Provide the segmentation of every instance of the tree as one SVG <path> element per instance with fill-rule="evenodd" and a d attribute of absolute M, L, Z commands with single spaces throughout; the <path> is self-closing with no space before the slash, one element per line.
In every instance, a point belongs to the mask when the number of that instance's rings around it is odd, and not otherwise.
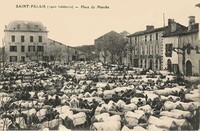
<path fill-rule="evenodd" d="M 51 50 L 50 51 L 50 55 L 54 56 L 54 59 L 60 61 L 61 61 L 63 55 L 62 52 L 62 46 L 61 46 L 54 44 Z"/>
<path fill-rule="evenodd" d="M 114 33 L 110 33 L 107 37 L 104 42 L 106 47 L 107 47 L 108 51 L 109 52 L 111 57 L 110 56 L 111 63 L 117 62 L 121 63 L 121 61 L 119 61 L 121 56 L 124 51 L 124 45 L 127 41 L 128 40 L 119 34 L 115 32 Z"/>

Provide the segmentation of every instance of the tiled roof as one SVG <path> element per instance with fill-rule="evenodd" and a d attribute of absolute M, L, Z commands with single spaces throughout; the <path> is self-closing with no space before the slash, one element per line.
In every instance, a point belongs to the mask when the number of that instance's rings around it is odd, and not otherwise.
<path fill-rule="evenodd" d="M 187 32 L 188 28 L 178 23 L 177 23 L 176 27 L 176 31 L 172 32 L 171 33 L 170 28 L 167 28 L 164 33 L 163 36 L 163 37 L 176 36 L 185 32 Z"/>
<path fill-rule="evenodd" d="M 46 27 L 45 28 L 41 22 L 33 21 L 26 21 L 20 20 L 18 21 L 14 21 L 10 22 L 8 26 L 6 26 L 4 31 L 20 31 L 24 32 L 24 31 L 28 32 L 26 31 L 31 32 L 47 32 Z"/>
<path fill-rule="evenodd" d="M 155 32 L 163 31 L 169 27 L 167 26 L 164 27 L 156 28 L 148 30 L 140 31 L 134 33 L 126 37 L 128 37 L 138 36 L 142 35 Z"/>

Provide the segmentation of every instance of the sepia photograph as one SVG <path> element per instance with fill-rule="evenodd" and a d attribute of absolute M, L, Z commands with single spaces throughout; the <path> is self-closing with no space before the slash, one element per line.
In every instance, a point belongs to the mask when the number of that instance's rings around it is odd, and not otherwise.
<path fill-rule="evenodd" d="M 200 16 L 200 0 L 194 0 L 85 0 L 1 0 L 0 9 L 0 122 L 0 131 L 19 131 L 23 130 L 38 131 L 145 131 L 196 131 L 200 130 L 200 36 L 199 30 Z"/>

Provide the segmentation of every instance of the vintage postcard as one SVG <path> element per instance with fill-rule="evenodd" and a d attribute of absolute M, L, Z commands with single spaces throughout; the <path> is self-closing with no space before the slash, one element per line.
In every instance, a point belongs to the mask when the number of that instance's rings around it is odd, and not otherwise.
<path fill-rule="evenodd" d="M 184 0 L 180 1 L 168 0 L 1 0 L 0 9 L 0 122 L 0 130 L 4 131 L 11 130 L 36 130 L 43 131 L 56 130 L 60 131 L 77 130 L 118 131 L 154 131 L 183 130 L 191 131 L 195 130 L 199 130 L 200 108 L 200 35 L 199 29 L 200 17 L 200 0 Z"/>

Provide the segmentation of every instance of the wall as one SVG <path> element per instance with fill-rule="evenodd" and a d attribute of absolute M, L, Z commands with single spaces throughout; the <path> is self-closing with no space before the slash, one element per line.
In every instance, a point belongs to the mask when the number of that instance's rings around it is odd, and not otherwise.
<path fill-rule="evenodd" d="M 129 43 L 130 41 L 132 48 L 133 46 L 132 57 L 132 61 L 129 63 L 132 63 L 133 67 L 135 64 L 133 59 L 138 59 L 138 63 L 139 67 L 143 68 L 147 68 L 146 69 L 150 67 L 150 60 L 152 60 L 154 64 L 153 65 L 152 69 L 161 69 L 162 63 L 161 65 L 162 57 L 162 39 L 163 31 L 157 31 L 152 33 L 143 34 L 138 36 L 134 36 L 130 38 Z M 158 63 L 157 68 L 155 64 L 157 59 Z M 158 34 L 158 38 L 156 41 L 156 33 Z M 150 34 L 151 36 L 151 42 L 150 39 Z M 146 37 L 146 42 L 145 39 L 145 35 Z M 145 62 L 146 60 L 146 64 Z"/>
<path fill-rule="evenodd" d="M 44 46 L 44 54 L 46 53 L 46 49 L 47 49 L 46 45 L 48 41 L 47 37 L 47 35 L 48 37 L 47 32 L 19 32 L 5 31 L 4 41 L 5 43 L 5 54 L 8 55 L 8 57 L 7 61 L 9 61 L 9 56 L 17 56 L 18 57 L 18 61 L 22 60 L 21 59 L 21 56 L 26 56 L 28 52 L 28 46 L 31 45 L 35 45 L 35 46 L 39 45 Z M 13 45 L 17 45 L 17 52 L 10 52 L 10 46 Z M 24 45 L 25 47 L 25 52 L 21 52 L 21 46 Z M 12 42 L 11 40 L 11 36 L 14 35 L 15 37 L 15 42 Z M 22 43 L 21 40 L 21 36 L 24 36 L 25 38 L 25 42 Z M 37 37 L 42 36 L 42 41 L 41 44 L 38 40 L 39 38 Z M 31 56 L 33 59 L 37 59 L 32 57 L 36 57 L 36 54 L 34 53 L 32 53 Z M 33 42 L 30 42 L 30 36 L 33 36 L 34 40 Z M 31 60 L 27 57 L 25 57 L 26 61 Z"/>
<path fill-rule="evenodd" d="M 192 74 L 200 74 L 200 54 L 195 50 L 196 46 L 200 47 L 199 35 L 199 31 L 198 33 L 192 33 L 187 35 L 181 36 L 179 42 L 179 46 L 182 47 L 182 46 L 188 44 L 186 43 L 190 43 L 193 48 L 194 46 L 194 50 L 191 50 L 191 53 L 189 54 L 188 55 L 186 50 L 185 53 L 185 63 L 188 60 L 190 60 L 192 64 Z M 179 61 L 180 68 L 181 66 L 182 67 L 181 61 Z M 183 68 L 181 68 L 181 73 L 182 72 L 184 71 L 182 70 Z M 181 55 L 180 57 L 182 57 Z"/>
<path fill-rule="evenodd" d="M 172 43 L 173 47 L 178 47 L 178 37 L 176 36 L 172 37 L 164 37 L 163 40 L 163 53 L 162 51 L 163 55 L 163 68 L 161 69 L 167 69 L 167 60 L 170 59 L 173 65 L 174 64 L 178 64 L 179 60 L 178 62 L 179 59 L 178 54 L 176 52 L 172 51 L 172 57 L 166 57 L 165 52 L 166 54 L 166 46 L 164 45 Z"/>

